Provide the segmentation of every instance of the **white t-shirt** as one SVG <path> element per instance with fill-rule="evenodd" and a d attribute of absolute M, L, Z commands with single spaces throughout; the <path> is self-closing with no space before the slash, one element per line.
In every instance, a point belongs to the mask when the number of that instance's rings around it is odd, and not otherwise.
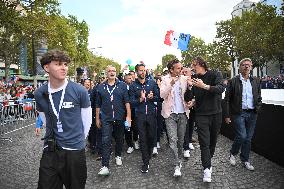
<path fill-rule="evenodd" d="M 176 82 L 173 87 L 174 87 L 174 102 L 173 113 L 177 113 L 176 114 L 180 113 L 184 113 L 185 111 L 183 103 L 183 99 L 181 95 L 182 95 L 181 92 L 182 94 L 180 82 L 179 80 L 177 81 Z"/>

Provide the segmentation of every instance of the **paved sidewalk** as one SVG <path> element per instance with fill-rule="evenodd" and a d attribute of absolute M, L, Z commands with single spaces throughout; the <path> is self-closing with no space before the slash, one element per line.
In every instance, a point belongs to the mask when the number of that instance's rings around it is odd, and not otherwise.
<path fill-rule="evenodd" d="M 191 156 L 188 161 L 183 162 L 182 172 L 183 174 L 181 178 L 173 178 L 173 166 L 171 162 L 170 150 L 163 137 L 158 156 L 152 159 L 148 174 L 143 174 L 139 171 L 142 163 L 140 151 L 135 151 L 131 154 L 123 153 L 123 165 L 119 167 L 115 165 L 114 157 L 111 158 L 110 169 L 112 174 L 108 177 L 99 177 L 97 174 L 101 166 L 99 161 L 95 161 L 94 156 L 87 152 L 87 157 L 88 177 L 86 187 L 87 189 L 98 188 L 147 188 L 151 189 L 160 188 L 191 188 L 243 188 L 284 189 L 284 168 L 254 153 L 251 154 L 252 163 L 255 167 L 256 171 L 252 172 L 245 169 L 240 162 L 233 168 L 228 161 L 228 151 L 232 142 L 228 139 L 220 135 L 217 146 L 215 156 L 213 159 L 213 166 L 212 183 L 202 183 L 202 169 L 198 144 L 195 144 L 196 149 L 192 151 Z M 4 141 L 0 141 L 0 189 L 32 189 L 37 188 L 38 170 L 41 153 L 42 141 L 34 135 L 33 127 L 29 127 L 7 135 L 13 138 L 13 142 Z"/>

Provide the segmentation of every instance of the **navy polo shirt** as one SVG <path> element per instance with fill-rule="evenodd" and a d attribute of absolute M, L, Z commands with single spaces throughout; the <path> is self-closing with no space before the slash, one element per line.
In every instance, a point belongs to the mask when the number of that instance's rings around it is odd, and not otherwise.
<path fill-rule="evenodd" d="M 155 81 L 151 79 L 146 79 L 145 83 L 143 85 L 137 78 L 130 86 L 129 92 L 130 96 L 131 107 L 134 107 L 135 109 L 136 115 L 138 114 L 136 113 L 148 114 L 152 114 L 156 113 L 156 107 L 155 102 L 157 102 L 158 101 L 159 93 L 158 87 Z M 146 92 L 146 96 L 152 91 L 154 96 L 153 97 L 152 99 L 148 99 L 147 97 L 146 101 L 140 102 L 141 92 L 143 90 L 147 91 Z M 147 108 L 146 110 L 146 106 L 147 104 Z"/>
<path fill-rule="evenodd" d="M 104 121 L 112 121 L 119 120 L 124 121 L 126 116 L 126 108 L 125 104 L 130 102 L 129 101 L 129 96 L 127 88 L 127 85 L 123 82 L 116 80 L 115 84 L 111 86 L 109 85 L 108 85 L 107 81 L 102 83 L 98 85 L 97 89 L 96 102 L 96 108 L 100 108 L 101 118 Z M 112 96 L 113 96 L 113 100 L 111 102 L 111 97 L 110 92 L 113 91 Z"/>

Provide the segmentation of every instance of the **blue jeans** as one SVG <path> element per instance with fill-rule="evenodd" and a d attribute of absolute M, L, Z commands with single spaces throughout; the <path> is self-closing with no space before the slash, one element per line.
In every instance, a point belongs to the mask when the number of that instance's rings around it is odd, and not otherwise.
<path fill-rule="evenodd" d="M 112 145 L 112 134 L 114 134 L 115 142 L 115 156 L 120 156 L 121 158 L 123 144 L 124 138 L 124 121 L 123 121 L 117 120 L 119 121 L 102 121 L 102 166 L 110 167 L 109 166 L 109 162 L 111 153 Z"/>
<path fill-rule="evenodd" d="M 234 115 L 233 117 L 233 121 L 235 133 L 235 138 L 230 151 L 232 155 L 237 155 L 240 149 L 241 149 L 240 157 L 241 161 L 246 162 L 249 160 L 249 155 L 251 148 L 251 140 L 253 136 L 256 124 L 257 116 L 258 115 L 254 112 L 247 112 L 243 111 L 240 115 Z"/>

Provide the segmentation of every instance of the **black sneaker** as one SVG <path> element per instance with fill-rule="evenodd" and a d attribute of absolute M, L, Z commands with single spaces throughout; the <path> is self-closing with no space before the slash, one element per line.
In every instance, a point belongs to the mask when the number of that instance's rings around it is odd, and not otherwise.
<path fill-rule="evenodd" d="M 144 173 L 148 173 L 149 165 L 146 165 L 144 164 L 141 169 L 141 172 Z"/>

